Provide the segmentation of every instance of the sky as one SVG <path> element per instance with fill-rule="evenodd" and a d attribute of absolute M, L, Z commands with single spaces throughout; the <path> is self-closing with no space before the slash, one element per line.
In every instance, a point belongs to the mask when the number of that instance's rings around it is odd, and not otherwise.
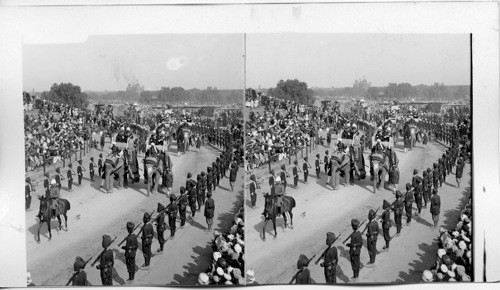
<path fill-rule="evenodd" d="M 468 34 L 316 34 L 283 33 L 279 34 L 246 34 L 247 49 L 246 54 L 247 87 L 257 88 L 260 86 L 264 88 L 275 87 L 279 80 L 294 79 L 304 81 L 311 87 L 352 87 L 355 80 L 365 77 L 374 86 L 386 86 L 390 83 L 403 83 L 432 85 L 437 82 L 447 85 L 470 85 L 470 40 Z"/>
<path fill-rule="evenodd" d="M 47 91 L 55 83 L 70 82 L 75 85 L 79 85 L 83 91 L 111 91 L 124 90 L 129 83 L 139 82 L 147 90 L 158 90 L 162 87 L 173 87 L 178 86 L 188 89 L 194 88 L 203 89 L 209 86 L 221 89 L 243 89 L 244 43 L 243 34 L 166 34 L 164 35 L 123 35 L 89 36 L 85 42 L 62 44 L 24 44 L 23 49 L 23 89 L 27 91 Z"/>

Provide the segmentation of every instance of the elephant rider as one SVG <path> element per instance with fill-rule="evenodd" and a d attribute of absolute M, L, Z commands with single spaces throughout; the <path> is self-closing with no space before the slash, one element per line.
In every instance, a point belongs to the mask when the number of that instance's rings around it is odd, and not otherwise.
<path fill-rule="evenodd" d="M 156 148 L 155 143 L 151 143 L 151 145 L 149 149 L 148 150 L 148 155 L 153 157 L 157 157 L 158 153 L 158 149 Z"/>
<path fill-rule="evenodd" d="M 50 185 L 49 195 L 50 199 L 49 200 L 50 207 L 52 212 L 51 213 L 52 216 L 56 216 L 56 213 L 58 209 L 59 205 L 60 190 L 59 189 L 57 185 L 57 183 L 55 179 L 52 179 Z"/>
<path fill-rule="evenodd" d="M 379 137 L 376 141 L 376 143 L 373 147 L 372 150 L 372 154 L 384 154 L 385 148 L 385 146 L 381 143 L 381 139 Z"/>
<path fill-rule="evenodd" d="M 275 180 L 275 183 L 271 190 L 271 196 L 273 199 L 275 203 L 278 216 L 280 213 L 281 215 L 281 209 L 283 204 L 284 186 L 279 176 L 277 176 Z"/>

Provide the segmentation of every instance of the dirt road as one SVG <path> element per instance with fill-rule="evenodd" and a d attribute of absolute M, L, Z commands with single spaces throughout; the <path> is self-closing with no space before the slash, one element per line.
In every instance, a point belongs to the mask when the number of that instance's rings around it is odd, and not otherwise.
<path fill-rule="evenodd" d="M 339 261 L 337 269 L 338 283 L 349 283 L 352 272 L 347 247 L 341 243 L 352 231 L 350 224 L 351 218 L 357 218 L 362 222 L 367 219 L 369 209 L 381 208 L 384 198 L 392 203 L 395 199 L 392 191 L 384 190 L 373 193 L 369 175 L 364 181 L 356 181 L 356 185 L 345 187 L 341 185 L 339 190 L 334 191 L 329 187 L 325 187 L 326 177 L 322 169 L 321 180 L 316 179 L 314 168 L 310 171 L 309 184 L 302 183 L 302 174 L 299 180 L 298 189 L 287 188 L 287 194 L 295 198 L 297 205 L 294 209 L 294 228 L 283 230 L 283 218 L 277 219 L 278 237 L 274 240 L 271 222 L 266 229 L 266 241 L 261 240 L 261 233 L 263 226 L 263 218 L 262 214 L 264 199 L 261 194 L 270 190 L 267 181 L 267 166 L 263 169 L 256 170 L 255 175 L 263 177 L 262 189 L 258 190 L 257 209 L 247 208 L 246 222 L 247 226 L 246 240 L 248 256 L 247 262 L 248 268 L 253 268 L 257 281 L 261 284 L 287 284 L 297 271 L 296 264 L 300 254 L 304 254 L 308 257 L 318 253 L 317 258 L 326 247 L 326 232 L 333 231 L 336 235 L 343 234 L 335 244 L 339 252 Z M 363 267 L 369 260 L 365 236 L 361 256 L 362 267 L 358 283 L 376 282 L 418 282 L 421 278 L 421 271 L 431 268 L 437 249 L 436 240 L 439 232 L 430 228 L 432 221 L 429 206 L 422 210 L 421 218 L 413 221 L 409 227 L 404 226 L 401 235 L 392 240 L 389 252 L 383 252 L 377 255 L 376 266 L 372 268 Z M 404 188 L 406 182 L 411 182 L 412 170 L 416 168 L 421 176 L 422 169 L 432 166 L 447 148 L 432 141 L 425 150 L 421 144 L 407 153 L 402 150 L 400 141 L 395 149 L 399 160 L 399 167 L 401 174 L 399 189 Z M 469 197 L 465 190 L 470 179 L 470 164 L 466 164 L 460 190 L 456 185 L 454 174 L 450 175 L 439 191 L 442 203 L 440 225 L 455 225 L 459 212 Z M 324 283 L 323 268 L 311 262 L 309 268 L 313 279 L 318 283 Z M 314 166 L 315 153 L 321 153 L 322 160 L 326 147 L 319 146 L 309 157 L 310 163 Z M 381 234 L 376 249 L 381 250 L 385 243 Z M 246 193 L 246 205 L 250 205 L 250 196 Z M 396 230 L 394 225 L 390 232 L 391 236 L 395 235 Z M 287 170 L 291 172 L 287 159 L 281 162 L 287 164 Z M 299 168 L 303 161 L 299 155 Z M 407 223 L 404 216 L 403 224 Z M 293 182 L 290 177 L 289 184 Z"/>
<path fill-rule="evenodd" d="M 61 197 L 69 200 L 72 208 L 68 213 L 68 230 L 57 231 L 58 220 L 52 220 L 52 239 L 48 240 L 47 225 L 43 226 L 41 233 L 41 242 L 37 243 L 34 238 L 38 227 L 37 213 L 39 204 L 36 194 L 42 194 L 43 189 L 41 184 L 37 187 L 38 191 L 33 196 L 32 211 L 26 213 L 27 233 L 26 243 L 28 268 L 36 285 L 64 285 L 71 276 L 74 259 L 78 255 L 86 259 L 101 251 L 101 237 L 105 234 L 118 237 L 111 247 L 115 256 L 113 279 L 114 285 L 125 285 L 128 278 L 123 251 L 117 244 L 127 235 L 125 227 L 126 221 L 132 221 L 137 224 L 141 222 L 144 212 L 156 209 L 158 201 L 167 206 L 170 200 L 163 194 L 154 194 L 147 198 L 141 170 L 141 181 L 122 190 L 114 189 L 113 193 L 107 194 L 99 187 L 101 179 L 97 177 L 95 183 L 90 183 L 88 172 L 84 172 L 82 187 L 74 186 L 72 193 L 66 190 L 66 180 L 62 182 Z M 197 277 L 191 274 L 205 270 L 211 260 L 211 249 L 209 245 L 213 234 L 204 232 L 206 225 L 202 209 L 191 222 L 187 222 L 184 229 L 179 229 L 179 218 L 175 239 L 167 241 L 162 255 L 155 255 L 151 260 L 150 270 L 139 269 L 132 285 L 196 284 Z M 179 187 L 185 183 L 187 173 L 192 172 L 194 176 L 202 171 L 206 171 L 206 167 L 213 162 L 220 152 L 208 144 L 201 148 L 200 152 L 190 151 L 178 157 L 174 148 L 171 154 L 173 165 L 174 183 L 173 192 L 178 195 Z M 243 176 L 240 170 L 234 193 L 230 191 L 229 180 L 225 178 L 221 180 L 220 187 L 213 194 L 216 205 L 215 229 L 226 228 L 231 224 L 234 212 L 243 204 L 242 182 Z M 99 271 L 87 265 L 86 270 L 89 282 L 93 285 L 101 285 Z M 83 164 L 88 169 L 89 158 L 93 155 L 96 161 L 100 150 L 95 150 L 84 158 Z M 140 267 L 144 262 L 140 244 L 135 263 Z M 159 246 L 156 233 L 151 250 L 155 253 Z M 168 228 L 165 237 L 169 236 Z"/>

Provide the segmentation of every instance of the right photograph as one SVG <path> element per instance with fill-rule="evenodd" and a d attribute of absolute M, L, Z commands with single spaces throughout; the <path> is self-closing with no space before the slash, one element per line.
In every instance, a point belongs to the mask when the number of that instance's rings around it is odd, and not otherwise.
<path fill-rule="evenodd" d="M 270 33 L 246 35 L 245 154 L 245 229 L 246 267 L 247 284 L 301 284 L 474 282 L 473 270 L 472 117 L 471 34 L 350 34 Z"/>

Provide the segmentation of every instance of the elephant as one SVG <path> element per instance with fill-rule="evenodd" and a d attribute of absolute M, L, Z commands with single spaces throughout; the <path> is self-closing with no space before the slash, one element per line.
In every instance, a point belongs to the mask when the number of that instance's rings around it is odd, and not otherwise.
<path fill-rule="evenodd" d="M 405 138 L 405 152 L 407 148 L 411 150 L 415 145 L 416 139 L 416 135 L 417 129 L 415 124 L 407 122 L 408 123 L 405 123 L 403 130 L 404 140 Z"/>
<path fill-rule="evenodd" d="M 373 192 L 375 193 L 378 188 L 380 191 L 380 187 L 385 188 L 385 180 L 390 167 L 389 160 L 383 152 L 375 152 L 370 155 L 370 161 L 372 165 Z"/>
<path fill-rule="evenodd" d="M 147 197 L 152 192 L 154 193 L 157 192 L 158 184 L 158 175 L 154 175 L 157 171 L 158 165 L 158 161 L 157 157 L 151 154 L 145 158 L 145 170 L 147 178 Z M 153 183 L 154 187 L 152 191 L 151 189 L 153 187 Z M 155 180 L 152 179 L 155 178 Z"/>

